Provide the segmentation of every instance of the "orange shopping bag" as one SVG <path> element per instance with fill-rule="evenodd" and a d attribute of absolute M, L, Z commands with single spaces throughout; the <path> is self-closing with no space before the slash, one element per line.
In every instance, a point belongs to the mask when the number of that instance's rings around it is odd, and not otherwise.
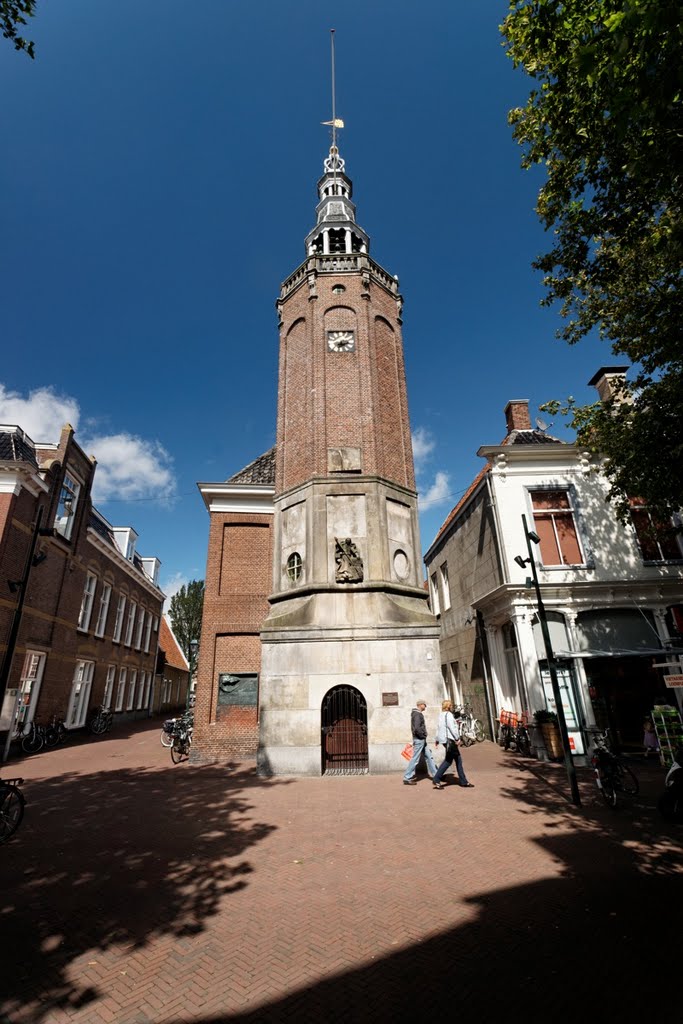
<path fill-rule="evenodd" d="M 401 756 L 409 762 L 413 755 L 413 747 L 412 743 L 408 743 L 401 752 Z"/>

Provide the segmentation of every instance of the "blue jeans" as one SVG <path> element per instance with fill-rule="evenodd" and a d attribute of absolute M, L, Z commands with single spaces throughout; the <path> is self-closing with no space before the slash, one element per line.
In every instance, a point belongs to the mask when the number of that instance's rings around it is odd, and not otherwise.
<path fill-rule="evenodd" d="M 440 782 L 443 776 L 454 761 L 455 761 L 459 784 L 461 786 L 467 786 L 468 782 L 465 772 L 460 751 L 459 745 L 453 741 L 449 741 L 447 746 L 445 759 L 440 766 L 433 779 L 434 784 Z"/>
<path fill-rule="evenodd" d="M 426 760 L 429 775 L 433 777 L 436 772 L 436 766 L 430 749 L 425 739 L 421 739 L 413 738 L 413 755 L 407 766 L 404 776 L 404 781 L 408 781 L 415 777 L 415 772 L 423 752 Z"/>

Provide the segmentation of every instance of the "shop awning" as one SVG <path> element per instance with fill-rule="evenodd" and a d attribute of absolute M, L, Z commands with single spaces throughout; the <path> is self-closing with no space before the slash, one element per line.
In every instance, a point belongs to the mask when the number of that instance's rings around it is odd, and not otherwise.
<path fill-rule="evenodd" d="M 556 659 L 583 659 L 600 658 L 639 657 L 656 657 L 662 660 L 671 659 L 675 660 L 683 656 L 683 648 L 659 648 L 635 649 L 613 648 L 609 650 L 590 649 L 579 651 L 569 651 L 555 650 L 554 654 Z M 674 662 L 671 667 L 676 667 Z"/>

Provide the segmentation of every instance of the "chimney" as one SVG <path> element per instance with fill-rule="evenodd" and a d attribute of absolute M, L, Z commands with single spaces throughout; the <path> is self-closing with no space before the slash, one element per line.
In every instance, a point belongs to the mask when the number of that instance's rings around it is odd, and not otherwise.
<path fill-rule="evenodd" d="M 507 403 L 504 411 L 506 418 L 508 435 L 516 430 L 531 430 L 531 424 L 529 414 L 529 400 L 512 400 Z"/>
<path fill-rule="evenodd" d="M 625 381 L 626 373 L 629 367 L 627 366 L 606 366 L 600 368 L 587 384 L 593 386 L 597 389 L 601 402 L 605 403 L 613 399 L 619 400 L 625 397 L 619 390 L 619 383 Z"/>

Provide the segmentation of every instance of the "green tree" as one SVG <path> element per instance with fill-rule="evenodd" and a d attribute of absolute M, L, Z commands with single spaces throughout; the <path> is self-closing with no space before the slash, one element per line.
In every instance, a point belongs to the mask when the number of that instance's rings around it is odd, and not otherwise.
<path fill-rule="evenodd" d="M 547 175 L 538 195 L 537 212 L 546 229 L 553 232 L 553 246 L 532 265 L 544 273 L 545 306 L 559 301 L 564 324 L 557 333 L 572 345 L 594 329 L 610 344 L 613 353 L 632 364 L 634 375 L 614 402 L 578 408 L 571 400 L 565 407 L 582 443 L 606 457 L 612 497 L 622 517 L 627 513 L 629 495 L 640 497 L 663 516 L 683 504 L 683 368 L 681 276 L 683 245 L 681 177 L 683 170 L 683 22 L 680 0 L 525 0 L 512 3 L 501 29 L 509 57 L 535 81 L 526 106 L 509 112 L 514 137 L 524 149 L 522 166 L 543 165 Z"/>
<path fill-rule="evenodd" d="M 27 24 L 27 18 L 35 15 L 36 0 L 0 0 L 0 25 L 3 36 L 13 42 L 16 50 L 24 50 L 30 58 L 34 58 L 34 43 L 25 39 L 19 34 L 20 27 Z"/>
<path fill-rule="evenodd" d="M 202 619 L 205 584 L 203 580 L 194 580 L 185 585 L 171 598 L 169 609 L 169 617 L 173 631 L 186 657 L 190 667 L 191 679 L 195 674 Z"/>

